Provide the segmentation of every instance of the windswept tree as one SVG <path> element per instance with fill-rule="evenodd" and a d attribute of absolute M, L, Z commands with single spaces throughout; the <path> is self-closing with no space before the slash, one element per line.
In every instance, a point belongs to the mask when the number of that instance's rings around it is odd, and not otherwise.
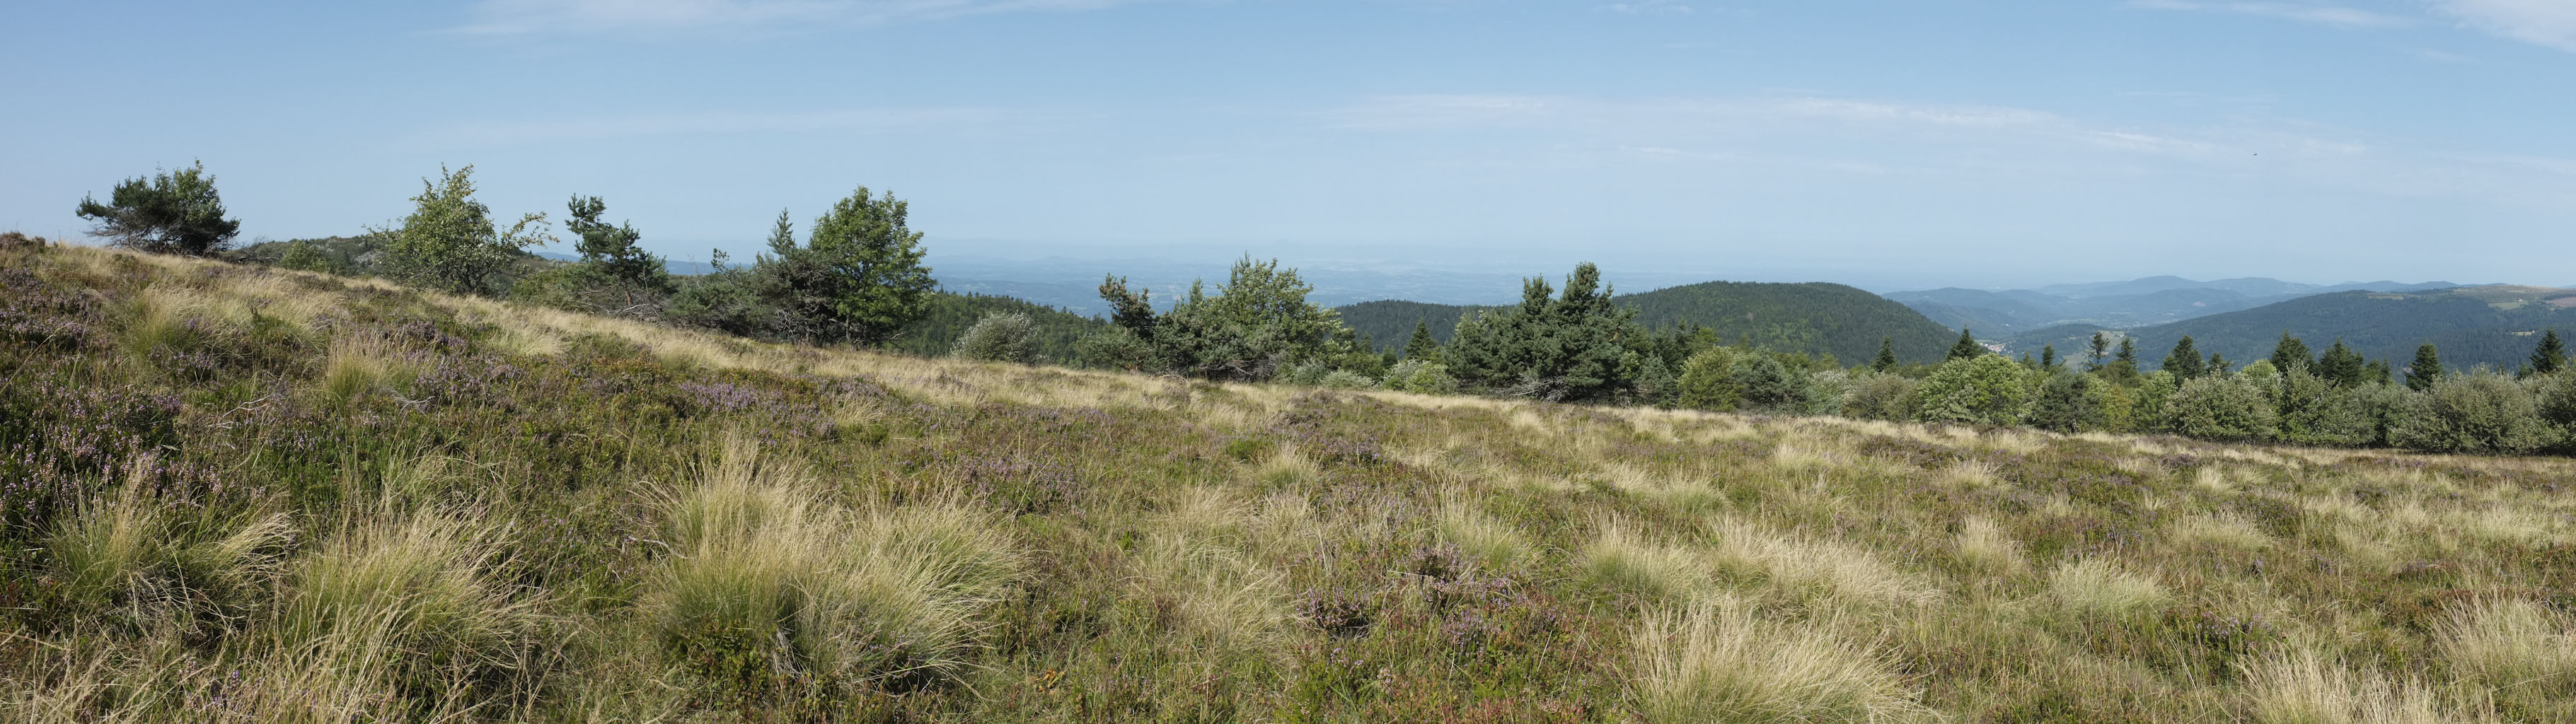
<path fill-rule="evenodd" d="M 630 223 L 612 227 L 600 219 L 606 207 L 601 197 L 575 195 L 569 202 L 565 230 L 576 236 L 575 247 L 587 265 L 601 276 L 622 284 L 653 291 L 667 291 L 671 284 L 664 258 L 646 252 L 639 246 L 640 234 Z"/>
<path fill-rule="evenodd" d="M 171 253 L 204 256 L 225 251 L 239 232 L 240 220 L 227 218 L 212 176 L 204 173 L 201 162 L 177 171 L 164 171 L 152 177 L 137 177 L 118 183 L 105 205 L 86 195 L 76 208 L 77 215 L 95 224 L 88 234 L 109 240 L 110 245 L 157 253 Z"/>
<path fill-rule="evenodd" d="M 385 249 L 387 270 L 397 277 L 452 292 L 477 293 L 493 289 L 493 280 L 525 256 L 524 247 L 547 244 L 554 239 L 542 232 L 546 225 L 544 213 L 528 213 L 506 230 L 497 230 L 487 206 L 473 199 L 472 165 L 449 171 L 443 168 L 441 178 L 434 183 L 424 178 L 424 191 L 413 199 L 416 209 L 395 228 L 369 230 L 390 240 Z"/>
<path fill-rule="evenodd" d="M 879 197 L 862 185 L 813 222 L 805 245 L 797 246 L 783 220 L 770 241 L 772 257 L 761 260 L 764 292 L 805 324 L 801 337 L 874 346 L 928 313 L 928 297 L 936 285 L 924 263 L 923 233 L 908 228 L 908 204 L 889 193 Z"/>

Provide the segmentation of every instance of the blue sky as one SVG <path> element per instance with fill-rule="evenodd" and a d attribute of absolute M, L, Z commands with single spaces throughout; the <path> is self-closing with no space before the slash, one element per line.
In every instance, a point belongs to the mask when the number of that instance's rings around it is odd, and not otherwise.
<path fill-rule="evenodd" d="M 748 256 L 782 206 L 801 222 L 861 184 L 905 197 L 937 260 L 949 256 L 1232 259 L 1236 254 L 1562 271 L 1574 261 L 1715 279 L 1832 280 L 1878 289 L 2024 285 L 2172 273 L 2199 278 L 2257 275 L 2316 282 L 2375 279 L 2576 284 L 2576 2 L 2557 0 L 1878 2 L 1549 2 L 1494 0 L 489 0 L 466 3 L 14 3 L 0 55 L 0 227 L 61 236 L 84 228 L 72 206 L 126 177 L 202 159 L 251 238 L 338 235 L 395 219 L 439 166 L 474 164 L 484 200 L 498 213 L 561 212 L 569 194 L 598 194 L 658 252 L 699 260 L 713 247 Z"/>

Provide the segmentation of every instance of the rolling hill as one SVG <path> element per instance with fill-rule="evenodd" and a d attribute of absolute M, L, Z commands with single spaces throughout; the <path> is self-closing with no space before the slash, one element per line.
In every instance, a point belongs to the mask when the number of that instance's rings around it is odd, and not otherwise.
<path fill-rule="evenodd" d="M 2499 285 L 2487 285 L 2408 293 L 2349 291 L 2303 297 L 2245 310 L 2126 330 L 2136 338 L 2142 361 L 2151 369 L 2181 336 L 2190 335 L 2202 353 L 2216 352 L 2240 363 L 2269 355 L 2283 332 L 2299 337 L 2319 351 L 2338 337 L 2368 357 L 2404 363 L 2421 343 L 2436 343 L 2446 366 L 2461 369 L 2483 364 L 2510 371 L 2525 363 L 2540 329 L 2555 328 L 2563 333 L 2576 332 L 2576 310 L 2564 305 L 2576 300 L 2576 289 Z M 2055 344 L 2062 353 L 2077 350 L 2100 327 L 2078 324 L 2039 329 L 2014 337 L 2009 346 L 2016 351 L 2037 350 L 2042 344 Z"/>
<path fill-rule="evenodd" d="M 1846 364 L 1862 363 L 1875 355 L 1882 339 L 1892 339 L 1896 355 L 1909 362 L 1937 362 L 1955 339 L 1955 333 L 1903 305 L 1853 287 L 1828 283 L 1717 282 L 1693 284 L 1617 296 L 1616 302 L 1639 309 L 1639 322 L 1654 330 L 1693 322 L 1710 328 L 1729 343 L 1741 341 L 1780 350 L 1832 355 Z M 1387 300 L 1339 306 L 1343 321 L 1384 348 L 1401 348 L 1418 321 L 1429 323 L 1434 338 L 1446 343 L 1462 313 L 1493 307 Z"/>
<path fill-rule="evenodd" d="M 2168 275 L 2126 281 L 2051 285 L 2030 289 L 2000 291 L 1956 288 L 1894 292 L 1886 295 L 1947 326 L 1977 330 L 1981 338 L 2007 338 L 2063 323 L 2115 329 L 2141 327 L 2248 309 L 2306 296 L 2356 290 L 2395 292 L 2421 291 L 2456 286 L 2448 282 L 2403 283 L 2390 281 L 2356 282 L 2322 286 L 2264 278 L 2225 279 L 2203 282 Z"/>

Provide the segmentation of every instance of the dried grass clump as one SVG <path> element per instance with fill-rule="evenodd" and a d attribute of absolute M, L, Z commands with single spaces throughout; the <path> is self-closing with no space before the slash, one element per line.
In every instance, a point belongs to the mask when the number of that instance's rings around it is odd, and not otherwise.
<path fill-rule="evenodd" d="M 1884 657 L 1867 646 L 1833 635 L 1833 623 L 1785 623 L 1759 618 L 1745 604 L 1725 601 L 1649 613 L 1632 641 L 1641 665 L 1634 687 L 1639 707 L 1649 720 L 1661 722 L 1796 723 L 1829 722 L 1905 722 L 1938 720 Z"/>

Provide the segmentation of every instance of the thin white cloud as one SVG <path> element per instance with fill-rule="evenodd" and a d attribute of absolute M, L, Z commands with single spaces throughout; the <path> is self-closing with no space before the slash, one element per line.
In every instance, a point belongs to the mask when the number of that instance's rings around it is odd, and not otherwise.
<path fill-rule="evenodd" d="M 2576 52 L 2576 3 L 2568 0 L 2431 0 L 2436 7 L 2471 27 L 2515 40 Z"/>
<path fill-rule="evenodd" d="M 2282 19 L 2345 28 L 2380 28 L 2403 27 L 2416 24 L 2414 18 L 2330 4 L 2281 2 L 2207 2 L 2195 0 L 2131 0 L 2129 6 L 2161 10 L 2226 13 Z"/>
<path fill-rule="evenodd" d="M 555 33 L 720 30 L 815 24 L 870 25 L 1015 11 L 1080 11 L 1144 2 L 1149 0 L 481 0 L 469 11 L 473 20 L 455 31 L 483 35 L 521 35 Z"/>
<path fill-rule="evenodd" d="M 718 112 L 658 113 L 519 121 L 465 123 L 432 129 L 411 135 L 410 144 L 432 148 L 497 146 L 546 141 L 586 140 L 665 135 L 741 133 L 790 133 L 840 130 L 865 132 L 910 131 L 1035 120 L 1027 114 L 979 108 L 897 108 L 783 112 Z"/>
<path fill-rule="evenodd" d="M 2029 109 L 1973 105 L 1914 104 L 1822 98 L 1738 99 L 1658 99 L 1627 101 L 1558 96 L 1514 95 L 1427 94 L 1382 96 L 1326 113 L 1340 127 L 1386 131 L 1487 127 L 1571 127 L 1677 123 L 1718 124 L 1769 120 L 1824 121 L 1868 125 L 1950 127 L 1993 127 L 2036 126 L 2058 121 L 2054 115 Z"/>

